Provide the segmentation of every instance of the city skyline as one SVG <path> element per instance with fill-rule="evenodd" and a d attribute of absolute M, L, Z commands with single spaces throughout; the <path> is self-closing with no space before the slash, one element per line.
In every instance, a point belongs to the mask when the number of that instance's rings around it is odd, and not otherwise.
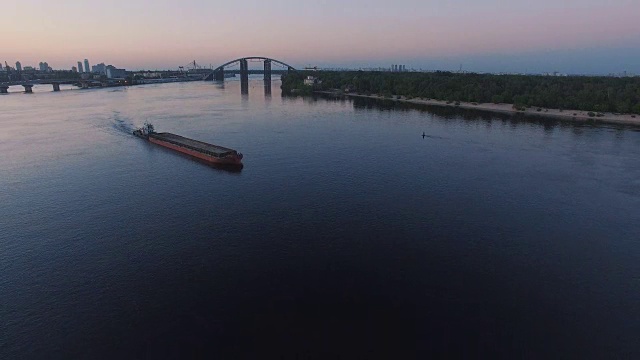
<path fill-rule="evenodd" d="M 72 68 L 54 69 L 46 62 L 39 62 L 37 67 L 28 65 L 23 65 L 20 61 L 16 61 L 15 67 L 13 68 L 7 64 L 4 69 L 0 65 L 0 71 L 11 73 L 15 71 L 18 73 L 25 72 L 33 73 L 34 72 L 46 73 L 51 72 L 64 71 L 76 73 L 87 73 L 107 76 L 107 78 L 114 78 L 118 77 L 122 78 L 126 76 L 126 69 L 120 69 L 110 64 L 101 63 L 91 66 L 88 59 L 84 59 L 84 62 L 78 61 L 76 66 L 70 66 Z"/>
<path fill-rule="evenodd" d="M 541 72 L 558 71 L 567 73 L 605 74 L 615 72 L 640 73 L 640 27 L 633 17 L 640 12 L 640 3 L 630 0 L 618 0 L 613 5 L 591 0 L 557 2 L 544 0 L 533 3 L 518 0 L 506 3 L 495 0 L 476 2 L 457 0 L 444 3 L 409 1 L 352 1 L 345 3 L 332 0 L 311 4 L 304 4 L 288 1 L 276 1 L 267 5 L 253 0 L 240 4 L 211 4 L 204 1 L 190 0 L 176 8 L 173 2 L 159 1 L 152 7 L 140 0 L 117 2 L 118 6 L 103 9 L 97 1 L 44 3 L 35 0 L 9 4 L 9 13 L 31 13 L 31 25 L 13 36 L 0 39 L 4 60 L 20 60 L 25 64 L 36 64 L 46 58 L 53 69 L 71 69 L 78 59 L 93 58 L 108 63 L 117 63 L 128 69 L 176 69 L 194 59 L 204 65 L 218 65 L 231 59 L 253 55 L 275 57 L 295 66 L 346 67 L 388 67 L 392 64 L 406 64 L 408 69 L 456 70 L 462 65 L 465 70 L 480 72 Z M 19 27 L 19 17 L 9 16 L 9 27 Z M 84 12 L 92 12 L 91 21 L 82 17 Z M 77 26 L 61 27 L 57 24 L 72 22 Z M 242 14 L 243 21 L 238 22 L 238 14 Z"/>

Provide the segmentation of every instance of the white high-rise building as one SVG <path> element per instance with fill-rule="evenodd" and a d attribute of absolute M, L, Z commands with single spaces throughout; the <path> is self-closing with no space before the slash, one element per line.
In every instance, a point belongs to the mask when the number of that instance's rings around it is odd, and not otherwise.
<path fill-rule="evenodd" d="M 125 78 L 126 76 L 126 70 L 124 69 L 119 69 L 111 65 L 107 65 L 109 66 L 106 66 L 106 74 L 109 79 L 118 78 Z"/>
<path fill-rule="evenodd" d="M 91 70 L 88 59 L 84 59 L 84 68 L 86 73 L 91 72 Z"/>
<path fill-rule="evenodd" d="M 78 61 L 77 63 L 78 67 L 78 71 L 79 73 L 83 73 L 84 71 L 83 72 L 83 67 L 82 62 Z"/>

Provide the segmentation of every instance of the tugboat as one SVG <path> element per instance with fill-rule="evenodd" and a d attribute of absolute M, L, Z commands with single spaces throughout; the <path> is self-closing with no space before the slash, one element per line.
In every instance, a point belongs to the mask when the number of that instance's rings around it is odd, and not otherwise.
<path fill-rule="evenodd" d="M 192 156 L 210 163 L 220 165 L 243 166 L 242 162 L 243 156 L 242 154 L 233 149 L 207 143 L 191 139 L 170 133 L 156 133 L 153 125 L 145 121 L 144 126 L 134 131 L 133 135 L 149 141 L 155 144 L 186 154 Z"/>

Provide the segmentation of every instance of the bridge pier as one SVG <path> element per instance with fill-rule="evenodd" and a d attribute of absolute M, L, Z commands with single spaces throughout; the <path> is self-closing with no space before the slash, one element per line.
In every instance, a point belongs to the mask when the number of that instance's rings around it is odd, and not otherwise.
<path fill-rule="evenodd" d="M 55 92 L 60 91 L 60 84 L 58 83 L 52 83 L 53 87 L 53 91 Z"/>
<path fill-rule="evenodd" d="M 268 60 L 264 60 L 264 81 L 271 81 L 271 60 L 267 59 Z"/>
<path fill-rule="evenodd" d="M 23 86 L 25 90 L 24 93 L 29 94 L 33 93 L 32 89 L 33 87 L 33 85 L 31 84 L 25 84 L 21 85 Z"/>
<path fill-rule="evenodd" d="M 218 81 L 224 81 L 224 68 L 220 68 L 215 70 L 213 76 L 213 80 Z"/>
<path fill-rule="evenodd" d="M 8 90 L 9 86 L 1 85 L 0 88 L 0 94 L 8 94 Z"/>
<path fill-rule="evenodd" d="M 241 59 L 240 62 L 240 66 L 241 88 L 241 93 L 243 94 L 247 94 L 248 92 L 248 61 L 245 59 Z"/>

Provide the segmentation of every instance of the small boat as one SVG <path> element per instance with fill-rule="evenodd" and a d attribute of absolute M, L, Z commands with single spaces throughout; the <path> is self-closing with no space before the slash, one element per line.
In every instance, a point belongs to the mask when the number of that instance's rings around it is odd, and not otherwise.
<path fill-rule="evenodd" d="M 133 135 L 144 139 L 156 144 L 197 158 L 213 164 L 237 166 L 243 166 L 242 162 L 243 156 L 242 154 L 233 149 L 207 143 L 191 139 L 170 133 L 156 133 L 153 125 L 149 123 L 145 122 L 144 126 L 134 131 Z"/>

